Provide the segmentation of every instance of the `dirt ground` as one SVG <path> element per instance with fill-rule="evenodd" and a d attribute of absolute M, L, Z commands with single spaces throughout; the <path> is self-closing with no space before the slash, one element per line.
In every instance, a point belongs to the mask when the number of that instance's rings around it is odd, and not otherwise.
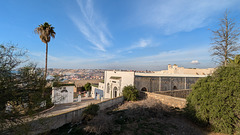
<path fill-rule="evenodd" d="M 145 100 L 130 102 L 125 102 L 124 104 L 110 108 L 99 112 L 97 116 L 96 116 L 91 120 L 84 124 L 81 122 L 65 126 L 56 130 L 47 133 L 52 135 L 66 134 L 78 134 L 85 135 L 89 134 L 93 135 L 97 134 L 110 135 L 225 135 L 223 134 L 206 132 L 184 117 L 182 111 L 175 108 L 170 108 L 162 104 L 158 100 L 150 99 L 145 99 Z"/>

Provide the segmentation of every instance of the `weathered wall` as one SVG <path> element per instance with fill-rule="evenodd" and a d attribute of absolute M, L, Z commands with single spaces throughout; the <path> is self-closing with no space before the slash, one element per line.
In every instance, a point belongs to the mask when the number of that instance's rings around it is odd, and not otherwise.
<path fill-rule="evenodd" d="M 164 91 L 154 92 L 157 94 L 167 95 L 170 96 L 182 98 L 186 98 L 190 93 L 192 90 L 190 89 L 186 89 L 188 90 L 176 90 Z"/>
<path fill-rule="evenodd" d="M 73 102 L 74 92 L 74 90 L 75 86 L 62 86 L 60 87 L 52 87 L 52 101 L 54 104 L 69 103 Z"/>
<path fill-rule="evenodd" d="M 135 76 L 135 80 L 134 84 L 136 88 L 140 91 L 144 88 L 149 92 L 165 91 L 172 90 L 178 90 L 187 89 L 191 89 L 191 85 L 196 83 L 199 78 L 200 77 L 174 77 L 168 76 L 170 77 L 163 76 L 165 77 L 147 76 Z"/>
<path fill-rule="evenodd" d="M 79 109 L 71 111 L 56 115 L 45 118 L 41 118 L 37 120 L 32 121 L 28 123 L 30 131 L 29 134 L 37 134 L 61 127 L 62 126 L 65 124 L 73 122 L 77 122 L 81 120 L 81 115 L 83 111 L 86 107 L 84 107 Z M 100 110 L 103 110 L 107 108 L 118 104 L 123 102 L 123 97 L 119 97 L 111 99 L 98 103 Z"/>
<path fill-rule="evenodd" d="M 191 89 L 191 85 L 195 84 L 199 78 L 197 77 L 189 77 L 191 78 L 186 78 L 187 80 L 186 89 Z"/>
<path fill-rule="evenodd" d="M 168 106 L 175 107 L 177 107 L 181 109 L 185 107 L 186 105 L 186 99 L 182 98 L 179 98 L 165 95 L 154 93 L 149 92 L 145 92 L 145 96 L 147 96 L 147 98 L 153 98 L 159 100 L 164 104 Z M 144 95 L 143 91 L 142 94 Z"/>
<path fill-rule="evenodd" d="M 159 91 L 164 91 L 176 89 L 185 89 L 185 77 L 161 77 L 161 90 Z"/>
<path fill-rule="evenodd" d="M 139 90 L 141 91 L 141 89 L 145 87 L 148 92 L 159 91 L 159 77 L 142 77 L 136 76 L 135 78 L 135 82 L 134 86 Z"/>

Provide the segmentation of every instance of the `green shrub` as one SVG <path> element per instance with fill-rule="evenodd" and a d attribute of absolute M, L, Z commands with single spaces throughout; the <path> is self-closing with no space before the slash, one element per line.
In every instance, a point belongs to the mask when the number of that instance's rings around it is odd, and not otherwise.
<path fill-rule="evenodd" d="M 83 121 L 88 121 L 93 119 L 95 115 L 96 116 L 97 115 L 100 107 L 98 106 L 100 105 L 94 104 L 90 104 L 90 105 L 86 107 L 87 108 L 83 111 L 82 115 L 83 119 Z"/>
<path fill-rule="evenodd" d="M 129 85 L 130 86 L 125 86 L 123 89 L 123 95 L 125 100 L 130 101 L 136 101 L 138 97 L 138 93 L 139 94 L 137 89 L 133 86 Z"/>
<path fill-rule="evenodd" d="M 230 66 L 220 67 L 214 72 L 212 76 L 209 76 L 205 78 L 200 79 L 192 88 L 193 90 L 187 98 L 188 103 L 186 109 L 186 113 L 197 122 L 205 125 L 206 126 L 210 126 L 214 131 L 218 132 L 229 133 L 231 134 L 239 130 L 240 118 L 240 65 L 228 65 Z"/>
<path fill-rule="evenodd" d="M 90 91 L 91 89 L 91 83 L 87 82 L 84 86 L 84 87 L 86 91 Z"/>

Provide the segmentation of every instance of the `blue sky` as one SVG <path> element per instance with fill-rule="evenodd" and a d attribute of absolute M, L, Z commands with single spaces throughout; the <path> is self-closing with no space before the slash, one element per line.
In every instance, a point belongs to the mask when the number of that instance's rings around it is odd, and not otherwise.
<path fill-rule="evenodd" d="M 19 48 L 23 48 L 28 50 L 28 60 L 37 63 L 39 67 L 44 67 L 45 59 L 45 45 L 34 32 L 34 29 L 40 24 L 47 22 L 55 26 L 56 38 L 51 40 L 49 44 L 48 68 L 71 68 L 78 69 L 89 68 L 94 69 L 98 68 L 105 69 L 124 69 L 147 70 L 157 70 L 166 69 L 168 64 L 175 64 L 189 68 L 207 68 L 216 66 L 213 61 L 209 51 L 211 40 L 210 41 L 211 33 L 208 29 L 216 29 L 219 20 L 223 15 L 226 9 L 230 10 L 230 15 L 238 22 L 240 15 L 240 0 L 140 0 L 49 0 L 11 0 L 0 2 L 1 7 L 0 10 L 0 43 L 6 44 L 10 42 L 18 45 Z"/>

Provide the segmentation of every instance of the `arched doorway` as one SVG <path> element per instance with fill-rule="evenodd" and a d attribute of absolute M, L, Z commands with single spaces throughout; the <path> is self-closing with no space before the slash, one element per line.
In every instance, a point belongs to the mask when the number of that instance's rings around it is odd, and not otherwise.
<path fill-rule="evenodd" d="M 118 91 L 117 87 L 114 87 L 113 92 L 114 90 L 114 97 L 113 95 L 114 98 L 117 97 L 117 89 Z"/>
<path fill-rule="evenodd" d="M 175 86 L 174 85 L 173 90 L 177 90 L 177 87 Z"/>
<path fill-rule="evenodd" d="M 147 91 L 146 87 L 144 87 L 140 90 L 143 91 Z"/>

